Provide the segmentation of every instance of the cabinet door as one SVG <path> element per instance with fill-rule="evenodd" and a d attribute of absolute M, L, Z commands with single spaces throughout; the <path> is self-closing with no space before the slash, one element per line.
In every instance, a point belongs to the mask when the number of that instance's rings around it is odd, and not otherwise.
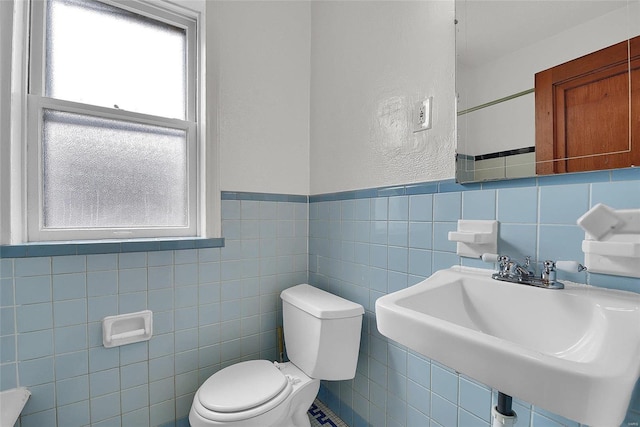
<path fill-rule="evenodd" d="M 640 164 L 640 116 L 640 87 L 640 36 L 623 42 L 536 74 L 535 79 L 536 111 L 536 174 L 548 174 L 620 168 Z"/>

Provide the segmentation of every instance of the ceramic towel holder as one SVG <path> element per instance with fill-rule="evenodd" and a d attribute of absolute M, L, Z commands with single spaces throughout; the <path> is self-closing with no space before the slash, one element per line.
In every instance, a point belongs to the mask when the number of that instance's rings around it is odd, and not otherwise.
<path fill-rule="evenodd" d="M 448 240 L 457 242 L 457 255 L 466 257 L 479 258 L 485 253 L 497 253 L 497 245 L 498 221 L 492 220 L 458 220 L 457 231 L 450 231 L 448 234 Z"/>
<path fill-rule="evenodd" d="M 105 317 L 102 322 L 103 328 L 103 345 L 107 348 L 149 340 L 152 335 L 152 324 L 153 317 L 150 309 L 138 312 Z"/>
<path fill-rule="evenodd" d="M 588 266 L 590 272 L 614 275 L 636 277 L 640 278 L 640 209 L 615 210 L 604 204 L 597 204 L 577 220 L 578 225 L 585 230 L 585 239 L 582 243 L 582 249 L 585 255 L 584 264 Z"/>

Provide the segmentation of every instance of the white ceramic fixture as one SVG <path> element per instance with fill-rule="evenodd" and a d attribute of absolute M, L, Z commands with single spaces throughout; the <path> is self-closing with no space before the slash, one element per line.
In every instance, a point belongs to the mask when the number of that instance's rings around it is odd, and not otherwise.
<path fill-rule="evenodd" d="M 640 375 L 640 294 L 606 289 L 565 282 L 564 290 L 551 290 L 493 280 L 491 270 L 455 266 L 435 273 L 427 279 L 411 287 L 379 298 L 375 306 L 378 329 L 384 335 L 422 354 L 507 394 L 524 400 L 563 416 L 591 426 L 618 426 L 623 422 L 635 383 Z"/>
<path fill-rule="evenodd" d="M 281 294 L 283 302 L 283 322 L 285 341 L 290 363 L 275 363 L 264 360 L 250 360 L 229 366 L 217 372 L 204 382 L 195 394 L 189 417 L 191 427 L 310 427 L 307 411 L 318 393 L 321 380 L 342 380 L 351 379 L 355 376 L 364 310 L 362 306 L 306 284 L 302 284 L 285 289 Z"/>
<path fill-rule="evenodd" d="M 13 427 L 21 413 L 31 394 L 25 387 L 16 388 L 7 390 L 0 392 L 0 427 Z"/>

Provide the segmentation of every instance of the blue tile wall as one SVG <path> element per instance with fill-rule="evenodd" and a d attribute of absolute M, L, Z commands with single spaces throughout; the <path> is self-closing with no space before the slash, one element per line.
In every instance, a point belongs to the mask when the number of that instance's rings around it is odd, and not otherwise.
<path fill-rule="evenodd" d="M 366 310 L 356 378 L 340 383 L 323 382 L 319 397 L 351 426 L 462 427 L 489 427 L 491 406 L 497 402 L 497 391 L 453 371 L 387 339 L 377 331 L 374 309 L 375 300 L 383 295 L 419 282 L 437 270 L 459 264 L 487 268 L 493 267 L 478 261 L 459 257 L 455 254 L 456 246 L 447 240 L 447 231 L 454 230 L 458 219 L 495 219 L 499 221 L 499 252 L 518 257 L 531 256 L 533 260 L 554 259 L 573 259 L 582 261 L 581 242 L 585 234 L 576 224 L 576 219 L 596 203 L 605 203 L 617 209 L 640 208 L 640 169 L 568 175 L 476 184 L 464 186 L 448 181 L 394 188 L 390 191 L 374 189 L 309 197 L 309 283 L 361 303 Z M 514 408 L 518 414 L 518 426 L 539 427 L 580 426 L 573 422 L 515 398 Z M 592 274 L 563 274 L 561 278 L 640 293 L 640 279 Z M 640 419 L 640 385 L 639 381 L 623 426 L 636 425 Z"/>
<path fill-rule="evenodd" d="M 42 256 L 38 253 L 18 253 L 18 258 L 0 258 L 0 390 L 26 385 L 33 392 L 20 420 L 21 427 L 128 426 L 184 426 L 196 388 L 220 368 L 241 360 L 260 358 L 276 360 L 276 327 L 281 324 L 280 290 L 308 280 L 308 197 L 228 193 L 222 200 L 224 248 L 199 248 L 193 240 L 189 249 L 160 250 L 159 246 L 131 253 L 123 243 L 110 249 L 97 242 L 94 247 L 111 253 L 80 254 L 80 247 L 71 255 Z M 151 308 L 154 313 L 154 335 L 150 341 L 108 349 L 102 346 L 101 319 L 106 316 Z M 210 239 L 214 244 L 222 239 Z"/>

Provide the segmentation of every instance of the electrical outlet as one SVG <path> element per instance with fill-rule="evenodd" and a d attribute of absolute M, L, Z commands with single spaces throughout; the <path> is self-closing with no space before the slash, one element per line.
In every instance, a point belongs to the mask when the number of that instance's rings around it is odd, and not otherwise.
<path fill-rule="evenodd" d="M 416 103 L 414 110 L 414 132 L 419 132 L 425 130 L 430 129 L 432 125 L 432 97 L 428 97 Z"/>

